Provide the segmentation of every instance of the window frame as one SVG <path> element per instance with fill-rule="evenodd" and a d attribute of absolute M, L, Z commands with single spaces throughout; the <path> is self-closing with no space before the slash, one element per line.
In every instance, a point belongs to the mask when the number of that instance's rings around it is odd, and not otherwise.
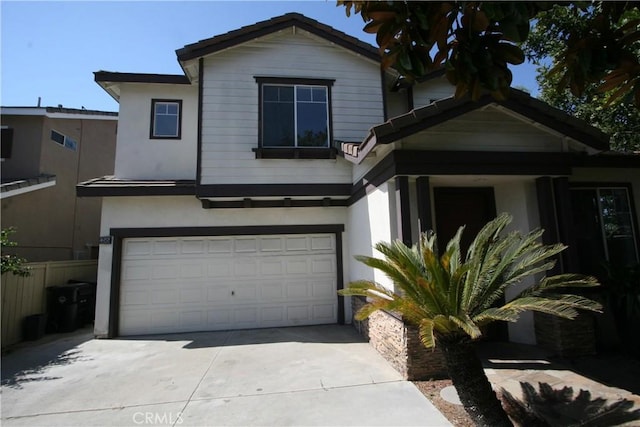
<path fill-rule="evenodd" d="M 332 93 L 331 89 L 335 80 L 329 79 L 290 78 L 284 77 L 266 77 L 254 76 L 258 86 L 258 148 L 253 150 L 257 153 L 257 158 L 335 158 L 333 143 L 332 97 Z M 264 146 L 263 135 L 263 119 L 264 109 L 263 90 L 264 86 L 288 86 L 294 88 L 294 125 L 296 130 L 295 135 L 295 145 L 291 146 Z M 297 123 L 295 123 L 295 112 L 297 108 L 297 104 L 295 95 L 297 86 L 325 87 L 326 91 L 326 96 L 328 136 L 327 145 L 322 147 L 310 146 L 297 146 Z"/>
<path fill-rule="evenodd" d="M 150 122 L 149 139 L 175 140 L 180 140 L 181 138 L 182 121 L 183 111 L 183 101 L 180 99 L 151 99 L 151 115 Z M 155 135 L 156 107 L 157 103 L 174 104 L 178 105 L 177 124 L 177 135 Z"/>
<path fill-rule="evenodd" d="M 76 152 L 78 151 L 78 141 L 70 137 L 63 133 L 52 128 L 49 133 L 50 140 L 60 146 L 69 150 Z M 58 142 L 57 140 L 53 138 L 53 133 L 55 133 L 62 137 L 62 142 Z"/>
<path fill-rule="evenodd" d="M 607 242 L 606 234 L 603 226 L 604 222 L 602 216 L 602 208 L 600 200 L 600 190 L 618 190 L 622 189 L 626 191 L 627 201 L 629 208 L 629 213 L 633 238 L 632 240 L 635 246 L 635 252 L 636 258 L 635 262 L 640 262 L 640 231 L 633 192 L 631 183 L 609 182 L 582 182 L 580 183 L 570 183 L 570 191 L 591 190 L 596 191 L 596 196 L 598 203 L 598 209 L 599 223 L 601 228 L 603 249 L 603 253 L 606 261 L 610 262 L 609 248 Z"/>

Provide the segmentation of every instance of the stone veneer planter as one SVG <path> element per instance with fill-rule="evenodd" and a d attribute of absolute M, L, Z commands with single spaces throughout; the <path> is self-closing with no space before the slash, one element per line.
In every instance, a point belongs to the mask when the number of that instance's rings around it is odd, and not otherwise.
<path fill-rule="evenodd" d="M 439 349 L 426 349 L 420 340 L 417 328 L 405 324 L 399 315 L 382 311 L 376 311 L 365 321 L 353 321 L 353 325 L 388 362 L 407 380 L 424 380 L 446 378 L 448 377 L 444 358 Z M 351 297 L 353 313 L 357 312 L 365 303 L 365 299 L 361 297 Z"/>
<path fill-rule="evenodd" d="M 590 313 L 580 313 L 575 320 L 568 320 L 547 314 L 535 312 L 534 315 L 536 340 L 538 346 L 553 351 L 557 355 L 563 357 L 576 357 L 596 354 L 595 331 L 595 327 L 594 316 Z"/>

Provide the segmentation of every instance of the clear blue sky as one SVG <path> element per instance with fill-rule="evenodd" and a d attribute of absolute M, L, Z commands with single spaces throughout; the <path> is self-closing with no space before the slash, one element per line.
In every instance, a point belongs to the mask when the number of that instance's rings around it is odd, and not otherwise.
<path fill-rule="evenodd" d="M 1 0 L 0 4 L 1 22 L 1 86 L 0 101 L 3 106 L 34 106 L 40 96 L 43 106 L 55 106 L 62 103 L 65 107 L 117 111 L 118 104 L 93 81 L 93 72 L 100 70 L 127 72 L 179 74 L 181 70 L 175 55 L 175 50 L 190 43 L 289 12 L 298 12 L 375 45 L 375 37 L 362 31 L 363 23 L 359 15 L 347 18 L 343 7 L 337 8 L 335 1 L 256 1 L 126 2 L 118 1 L 102 2 L 56 1 L 36 2 Z M 514 85 L 527 87 L 533 95 L 537 94 L 534 68 L 524 65 L 514 68 Z"/>

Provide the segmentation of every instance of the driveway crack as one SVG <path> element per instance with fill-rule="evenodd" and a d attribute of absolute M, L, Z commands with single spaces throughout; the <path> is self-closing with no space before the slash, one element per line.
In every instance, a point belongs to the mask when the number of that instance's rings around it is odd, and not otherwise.
<path fill-rule="evenodd" d="M 214 356 L 211 360 L 207 368 L 194 388 L 192 392 L 185 402 L 185 404 L 179 413 L 181 416 L 186 409 L 186 408 L 191 401 L 196 392 L 199 388 L 205 378 L 215 362 L 222 351 L 226 346 L 233 332 L 230 330 L 225 338 L 224 342 L 220 345 L 220 349 Z M 182 417 L 178 416 L 172 427 L 175 427 L 178 421 L 182 422 Z"/>

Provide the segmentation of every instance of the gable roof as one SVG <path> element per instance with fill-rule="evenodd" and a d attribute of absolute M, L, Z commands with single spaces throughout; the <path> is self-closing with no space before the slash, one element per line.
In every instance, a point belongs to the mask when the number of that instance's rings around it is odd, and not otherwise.
<path fill-rule="evenodd" d="M 186 61 L 202 57 L 243 43 L 290 27 L 297 27 L 379 63 L 380 56 L 377 48 L 345 33 L 298 13 L 287 13 L 287 14 L 276 17 L 247 26 L 191 44 L 186 45 L 180 49 L 176 50 L 176 54 L 179 61 Z"/>
<path fill-rule="evenodd" d="M 480 100 L 475 102 L 468 96 L 458 99 L 451 97 L 440 100 L 428 105 L 390 119 L 384 123 L 371 128 L 366 138 L 359 144 L 343 143 L 341 149 L 346 158 L 356 163 L 360 163 L 375 146 L 394 142 L 402 138 L 412 135 L 490 104 L 494 103 L 574 139 L 596 150 L 609 150 L 609 136 L 591 125 L 543 102 L 522 91 L 512 88 L 510 95 L 505 101 L 497 101 L 488 94 L 482 96 Z"/>

